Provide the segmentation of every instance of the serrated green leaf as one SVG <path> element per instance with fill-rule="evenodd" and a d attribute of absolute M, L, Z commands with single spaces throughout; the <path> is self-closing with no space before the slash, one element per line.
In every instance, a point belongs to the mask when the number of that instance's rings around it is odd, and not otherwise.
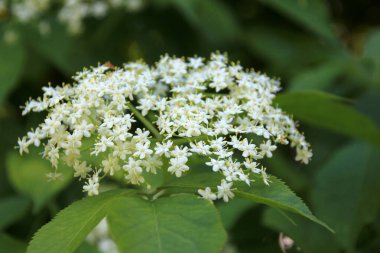
<path fill-rule="evenodd" d="M 319 216 L 326 220 L 333 228 L 337 232 L 336 236 L 343 247 L 349 251 L 353 251 L 359 233 L 365 224 L 370 224 L 377 216 L 380 209 L 380 199 L 376 193 L 380 192 L 380 185 L 377 180 L 380 178 L 380 160 L 379 156 L 380 150 L 378 147 L 374 147 L 364 143 L 356 142 L 339 150 L 332 158 L 317 174 L 315 187 L 312 193 L 314 205 Z"/>
<path fill-rule="evenodd" d="M 288 156 L 281 152 L 279 152 L 270 159 L 268 159 L 267 163 L 267 167 L 271 169 L 271 174 L 285 181 L 293 190 L 297 191 L 305 188 L 310 182 L 310 177 L 309 179 L 302 168 L 296 167 L 294 159 Z"/>
<path fill-rule="evenodd" d="M 323 222 L 316 218 L 302 200 L 283 182 L 279 179 L 273 176 L 270 176 L 270 180 L 271 182 L 269 186 L 265 184 L 259 176 L 255 176 L 255 182 L 253 182 L 251 187 L 242 184 L 236 187 L 239 189 L 234 191 L 237 197 L 248 199 L 253 201 L 259 203 L 265 204 L 272 207 L 291 212 L 301 215 L 333 232 L 331 228 Z"/>
<path fill-rule="evenodd" d="M 244 183 L 239 183 L 235 184 L 236 189 L 234 191 L 236 197 L 247 199 L 252 201 L 295 213 L 305 217 L 321 225 L 332 232 L 334 231 L 326 224 L 315 217 L 304 203 L 294 192 L 290 190 L 288 186 L 279 179 L 273 176 L 270 176 L 271 184 L 267 186 L 259 175 L 252 175 L 253 182 L 250 187 Z M 195 192 L 199 189 L 202 189 L 208 186 L 215 189 L 220 182 L 221 176 L 217 173 L 210 172 L 212 173 L 197 173 L 193 175 L 185 175 L 187 176 L 171 181 L 164 186 L 170 189 L 173 187 L 187 190 L 190 192 Z"/>
<path fill-rule="evenodd" d="M 59 166 L 58 172 L 63 173 L 63 179 L 49 182 L 46 174 L 53 171 L 53 170 L 49 162 L 41 158 L 36 149 L 30 153 L 21 157 L 17 152 L 13 151 L 8 154 L 6 162 L 7 162 L 7 171 L 8 177 L 13 187 L 22 194 L 31 198 L 34 204 L 34 211 L 38 211 L 50 199 L 72 181 L 72 170 L 66 166 Z"/>
<path fill-rule="evenodd" d="M 57 215 L 53 220 L 42 227 L 34 236 L 28 247 L 27 253 L 71 253 L 79 246 L 91 230 L 106 216 L 108 206 L 115 200 L 119 199 L 121 196 L 130 194 L 133 192 L 122 190 L 115 190 L 106 192 L 94 197 L 88 197 L 74 203 L 57 214 Z"/>
<path fill-rule="evenodd" d="M 262 3 L 271 7 L 308 29 L 321 36 L 330 40 L 336 40 L 333 32 L 330 26 L 328 14 L 328 10 L 323 0 L 261 0 Z"/>
<path fill-rule="evenodd" d="M 107 217 L 109 223 L 111 234 L 119 248 L 120 252 L 139 253 L 172 253 L 176 252 L 183 253 L 192 252 L 217 253 L 221 251 L 226 239 L 226 235 L 216 209 L 210 202 L 199 198 L 193 195 L 181 194 L 162 198 L 152 201 L 136 197 L 127 198 L 123 201 L 113 202 L 112 206 Z"/>
<path fill-rule="evenodd" d="M 335 132 L 341 134 L 375 143 L 380 145 L 380 131 L 371 120 L 348 105 L 342 103 L 342 100 L 329 94 L 315 91 L 300 91 L 281 94 L 276 97 L 275 102 L 281 108 L 285 111 L 293 115 L 297 119 L 315 126 L 325 128 Z"/>
<path fill-rule="evenodd" d="M 4 233 L 3 233 L 1 234 L 0 235 L 0 248 L 1 252 L 8 253 L 25 253 L 26 248 L 26 244 L 23 242 L 8 235 Z"/>
<path fill-rule="evenodd" d="M 24 48 L 19 38 L 12 43 L 6 43 L 2 36 L 0 39 L 0 104 L 2 103 L 13 87 L 17 82 L 21 76 L 25 59 L 25 53 Z M 0 29 L 0 34 L 3 34 L 3 29 Z"/>
<path fill-rule="evenodd" d="M 24 215 L 27 210 L 29 206 L 30 202 L 26 197 L 18 196 L 11 196 L 13 197 L 9 197 L 0 199 L 0 230 L 4 229 L 5 228 L 9 225 L 16 221 Z"/>

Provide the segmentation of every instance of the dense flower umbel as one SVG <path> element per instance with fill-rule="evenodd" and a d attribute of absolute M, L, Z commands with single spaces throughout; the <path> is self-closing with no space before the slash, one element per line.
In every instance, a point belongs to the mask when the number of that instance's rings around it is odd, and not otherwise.
<path fill-rule="evenodd" d="M 239 64 L 229 63 L 226 55 L 214 53 L 207 62 L 203 58 L 195 57 L 187 59 L 165 56 L 152 67 L 142 62 L 126 63 L 123 68 L 116 68 L 109 64 L 90 69 L 86 69 L 75 76 L 75 84 L 61 87 L 44 87 L 44 96 L 26 103 L 23 113 L 49 111 L 45 121 L 18 141 L 20 153 L 27 153 L 31 144 L 38 146 L 44 142 L 44 156 L 56 169 L 60 159 L 74 168 L 76 178 L 88 180 L 83 188 L 90 195 L 98 194 L 99 180 L 106 175 L 112 175 L 121 169 L 130 184 L 146 184 L 143 172 L 155 174 L 158 170 L 165 170 L 177 177 L 185 176 L 190 169 L 188 163 L 191 158 L 201 156 L 207 159 L 206 165 L 213 171 L 220 174 L 224 177 L 214 193 L 210 187 L 198 191 L 201 196 L 209 200 L 222 199 L 226 201 L 233 197 L 233 182 L 242 181 L 249 185 L 251 173 L 260 174 L 265 183 L 270 184 L 265 169 L 259 162 L 265 157 L 271 158 L 278 144 L 289 144 L 297 150 L 296 160 L 308 163 L 312 155 L 310 148 L 304 137 L 296 128 L 295 122 L 278 108 L 272 106 L 272 100 L 280 89 L 279 82 L 252 70 L 245 71 Z M 83 160 L 84 142 L 89 142 L 91 155 L 101 157 L 101 162 L 95 166 Z M 51 177 L 58 177 L 53 172 Z"/>

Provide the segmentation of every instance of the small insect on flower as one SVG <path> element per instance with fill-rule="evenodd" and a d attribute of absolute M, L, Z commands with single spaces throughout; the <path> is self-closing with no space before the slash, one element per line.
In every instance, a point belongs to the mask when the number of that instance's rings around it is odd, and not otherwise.
<path fill-rule="evenodd" d="M 229 62 L 226 54 L 213 53 L 208 60 L 197 57 L 186 59 L 164 55 L 153 67 L 141 62 L 129 62 L 120 68 L 108 63 L 76 73 L 73 84 L 60 87 L 45 87 L 43 97 L 27 102 L 22 113 L 48 111 L 47 118 L 36 128 L 17 141 L 20 154 L 28 153 L 30 145 L 45 147 L 43 157 L 51 162 L 56 171 L 58 161 L 62 161 L 73 168 L 75 177 L 86 182 L 82 189 L 90 195 L 98 195 L 101 178 L 121 173 L 128 184 L 150 187 L 147 175 L 152 176 L 172 175 L 173 179 L 185 176 L 192 171 L 191 162 L 197 160 L 202 161 L 211 175 L 217 175 L 219 179 L 215 185 L 210 179 L 210 185 L 198 191 L 200 196 L 210 201 L 221 199 L 227 202 L 234 197 L 234 191 L 238 182 L 251 186 L 256 182 L 251 178 L 261 176 L 263 182 L 270 187 L 270 178 L 260 160 L 273 157 L 278 144 L 295 146 L 296 160 L 308 164 L 312 155 L 309 144 L 298 130 L 293 119 L 271 103 L 280 88 L 279 82 L 252 70 L 245 71 L 239 64 Z M 58 178 L 57 174 L 50 174 L 49 178 Z M 89 155 L 98 159 L 88 159 Z"/>

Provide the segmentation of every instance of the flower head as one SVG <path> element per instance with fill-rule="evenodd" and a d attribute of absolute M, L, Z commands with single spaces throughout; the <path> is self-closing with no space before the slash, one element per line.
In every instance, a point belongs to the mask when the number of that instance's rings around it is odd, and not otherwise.
<path fill-rule="evenodd" d="M 264 167 L 260 167 L 260 162 L 264 157 L 271 158 L 278 144 L 289 144 L 297 150 L 296 160 L 308 163 L 312 155 L 309 144 L 298 130 L 293 119 L 271 103 L 280 88 L 279 82 L 252 70 L 244 71 L 240 65 L 228 62 L 226 54 L 213 53 L 208 61 L 201 58 L 180 58 L 164 56 L 153 67 L 141 62 L 126 63 L 121 69 L 102 65 L 77 73 L 74 84 L 61 87 L 45 87 L 43 97 L 28 101 L 24 108 L 23 113 L 47 111 L 48 115 L 45 121 L 18 141 L 20 153 L 27 153 L 30 145 L 38 146 L 42 144 L 45 148 L 44 156 L 56 168 L 59 159 L 73 167 L 75 176 L 88 181 L 83 189 L 93 196 L 98 193 L 100 179 L 107 175 L 111 176 L 120 169 L 129 184 L 147 184 L 146 173 L 156 174 L 158 170 L 165 170 L 175 177 L 185 176 L 191 169 L 191 161 L 202 156 L 211 173 L 218 173 L 222 178 L 215 194 L 210 188 L 200 189 L 199 194 L 208 200 L 221 199 L 227 201 L 233 197 L 233 183 L 240 181 L 250 185 L 252 174 L 261 175 L 265 184 L 269 184 L 270 180 Z M 99 164 L 92 164 L 85 159 L 84 151 L 90 149 L 89 154 L 100 158 Z"/>

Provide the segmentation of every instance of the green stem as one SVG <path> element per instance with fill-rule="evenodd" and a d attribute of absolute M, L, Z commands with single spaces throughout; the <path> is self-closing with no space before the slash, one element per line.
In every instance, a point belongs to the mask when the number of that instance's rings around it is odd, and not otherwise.
<path fill-rule="evenodd" d="M 195 141 L 207 140 L 209 136 L 205 135 L 201 135 L 199 136 L 184 138 L 176 139 L 172 140 L 174 144 L 179 145 L 185 144 Z"/>
<path fill-rule="evenodd" d="M 202 95 L 206 97 L 210 97 L 221 96 L 229 96 L 229 94 L 221 93 L 215 93 L 203 92 Z"/>
<path fill-rule="evenodd" d="M 138 119 L 138 120 L 146 126 L 148 130 L 150 130 L 153 134 L 158 140 L 162 140 L 163 138 L 160 134 L 158 130 L 153 126 L 153 124 L 142 115 L 131 103 L 127 103 L 128 108 L 132 111 L 132 112 Z"/>

